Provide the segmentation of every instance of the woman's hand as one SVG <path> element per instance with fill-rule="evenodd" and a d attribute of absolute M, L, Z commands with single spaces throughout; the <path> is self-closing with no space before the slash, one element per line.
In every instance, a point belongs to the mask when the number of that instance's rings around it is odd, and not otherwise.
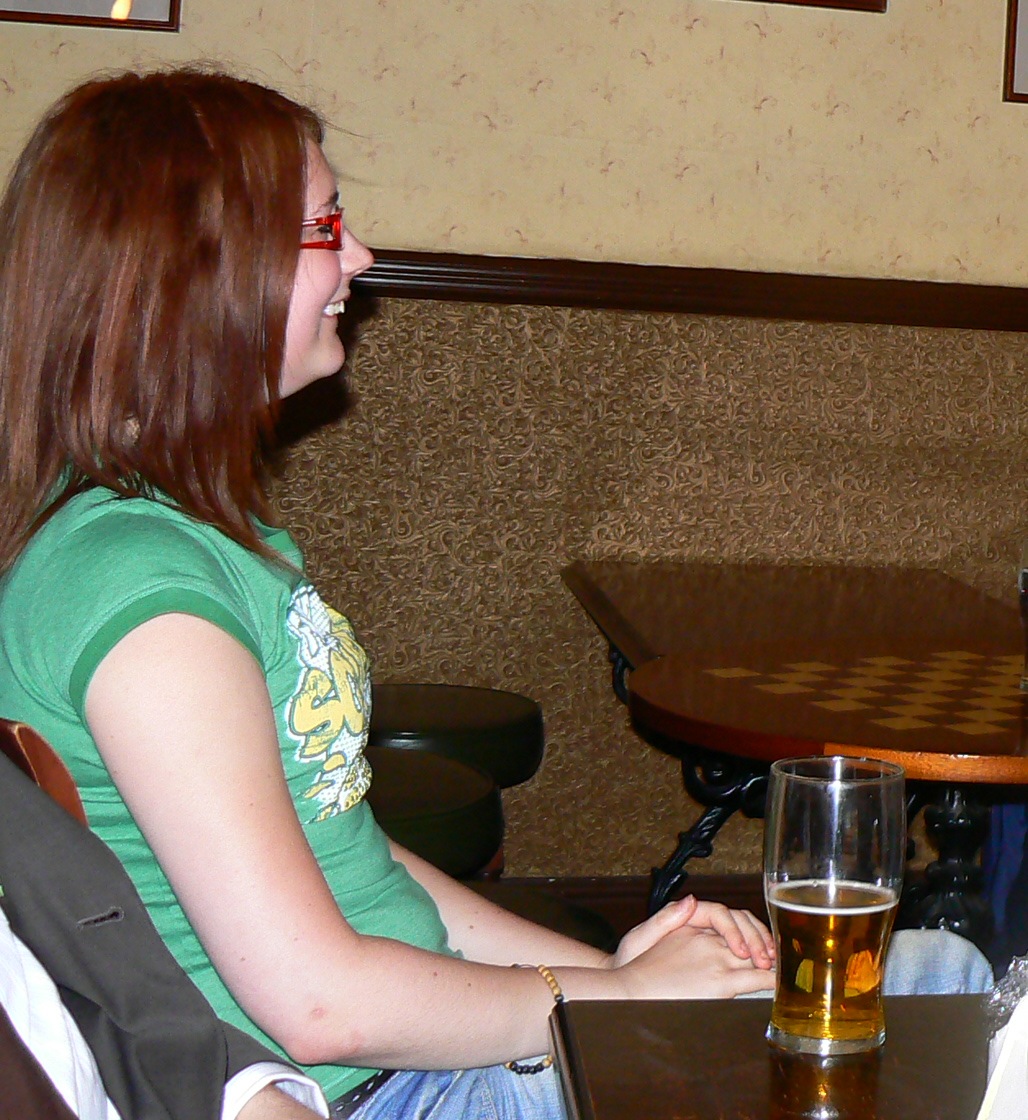
<path fill-rule="evenodd" d="M 775 956 L 774 942 L 770 930 L 748 910 L 730 909 L 722 904 L 696 900 L 696 907 L 687 922 L 693 927 L 710 929 L 720 934 L 734 953 L 741 958 L 750 959 L 755 967 L 762 969 L 773 968 Z"/>
<path fill-rule="evenodd" d="M 774 964 L 774 946 L 770 932 L 750 911 L 732 910 L 718 903 L 700 902 L 691 895 L 669 904 L 625 935 L 611 960 L 611 968 L 622 968 L 655 948 L 667 937 L 684 928 L 715 934 L 737 960 L 765 973 L 772 969 Z"/>
<path fill-rule="evenodd" d="M 627 998 L 725 998 L 773 988 L 775 979 L 770 963 L 759 966 L 749 957 L 737 954 L 721 934 L 708 926 L 691 924 L 688 919 L 675 925 L 680 915 L 674 913 L 666 918 L 667 927 L 662 935 L 643 951 L 617 967 L 615 974 L 622 980 Z M 695 914 L 695 909 L 675 906 L 680 912 Z M 650 923 L 644 923 L 638 930 L 644 929 Z"/>

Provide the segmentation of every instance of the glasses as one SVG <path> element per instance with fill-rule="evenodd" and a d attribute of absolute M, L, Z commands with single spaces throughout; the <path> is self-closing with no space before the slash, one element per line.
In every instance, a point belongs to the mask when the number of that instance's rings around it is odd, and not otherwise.
<path fill-rule="evenodd" d="M 325 249 L 338 252 L 342 249 L 345 230 L 343 219 L 344 211 L 340 209 L 325 215 L 303 220 L 300 227 L 305 231 L 310 231 L 305 240 L 301 240 L 300 249 Z"/>

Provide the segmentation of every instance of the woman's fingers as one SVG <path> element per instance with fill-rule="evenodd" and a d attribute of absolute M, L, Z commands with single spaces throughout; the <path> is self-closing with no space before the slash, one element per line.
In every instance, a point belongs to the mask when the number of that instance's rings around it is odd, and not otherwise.
<path fill-rule="evenodd" d="M 654 915 L 626 934 L 612 960 L 613 968 L 621 967 L 645 954 L 684 927 L 717 935 L 735 960 L 763 974 L 765 979 L 756 983 L 755 991 L 764 986 L 775 959 L 773 942 L 769 929 L 748 910 L 732 910 L 722 904 L 697 900 L 691 895 L 667 904 Z"/>
<path fill-rule="evenodd" d="M 773 939 L 768 928 L 748 910 L 732 910 L 721 904 L 701 901 L 697 903 L 688 923 L 694 927 L 710 929 L 721 935 L 731 950 L 740 958 L 750 960 L 760 969 L 769 969 L 774 961 Z"/>
<path fill-rule="evenodd" d="M 670 933 L 677 929 L 689 924 L 698 906 L 697 900 L 691 896 L 687 897 L 667 905 L 628 932 L 622 939 L 612 960 L 612 966 L 616 968 L 624 965 L 650 949 Z"/>
<path fill-rule="evenodd" d="M 635 960 L 625 970 L 631 993 L 636 998 L 730 998 L 744 993 L 771 989 L 774 984 L 774 972 L 768 967 L 758 967 L 754 961 L 733 951 L 719 932 L 711 928 L 688 925 L 671 932 L 646 953 Z"/>

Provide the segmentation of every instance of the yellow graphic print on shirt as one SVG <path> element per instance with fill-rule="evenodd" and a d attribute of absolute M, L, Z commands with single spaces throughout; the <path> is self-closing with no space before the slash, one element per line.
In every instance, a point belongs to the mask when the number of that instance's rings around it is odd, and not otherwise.
<path fill-rule="evenodd" d="M 295 758 L 300 763 L 320 762 L 319 771 L 303 796 L 319 804 L 316 822 L 346 811 L 362 799 L 370 786 L 371 772 L 363 753 L 367 739 L 371 689 L 368 658 L 358 643 L 348 619 L 325 605 L 311 584 L 300 583 L 292 595 L 287 614 L 287 628 L 297 642 L 297 656 L 301 669 L 296 688 L 287 708 L 286 723 L 290 736 L 299 744 Z"/>

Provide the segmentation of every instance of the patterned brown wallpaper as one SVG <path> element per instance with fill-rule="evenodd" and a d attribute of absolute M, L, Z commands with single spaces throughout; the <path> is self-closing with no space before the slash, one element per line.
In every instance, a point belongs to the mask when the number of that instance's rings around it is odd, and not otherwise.
<path fill-rule="evenodd" d="M 698 811 L 682 790 L 677 764 L 641 743 L 610 689 L 605 642 L 559 580 L 560 569 L 576 557 L 661 557 L 917 563 L 937 567 L 999 595 L 1009 594 L 1021 535 L 1028 537 L 1024 500 L 1028 453 L 1028 335 L 383 299 L 361 325 L 348 365 L 349 402 L 343 410 L 331 387 L 319 387 L 298 411 L 321 415 L 320 426 L 298 435 L 285 456 L 275 495 L 284 521 L 299 535 L 322 593 L 353 620 L 372 656 L 379 678 L 470 683 L 517 689 L 541 701 L 548 724 L 548 754 L 536 779 L 506 794 L 508 872 L 517 875 L 643 874 L 670 854 L 678 830 Z M 706 871 L 756 871 L 760 824 L 739 819 L 725 827 Z"/>

